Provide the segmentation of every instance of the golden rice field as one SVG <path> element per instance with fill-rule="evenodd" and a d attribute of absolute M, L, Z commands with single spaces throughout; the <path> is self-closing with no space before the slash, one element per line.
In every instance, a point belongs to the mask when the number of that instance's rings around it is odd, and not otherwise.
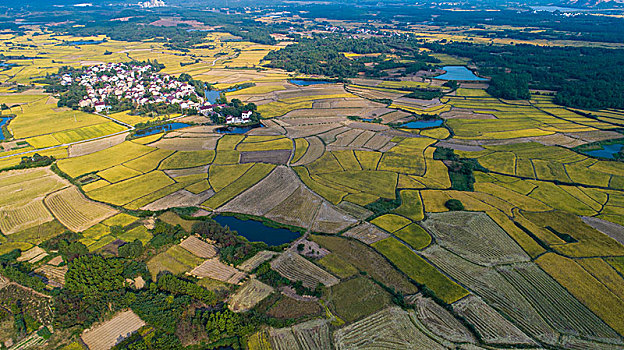
<path fill-rule="evenodd" d="M 457 314 L 489 344 L 581 348 L 622 341 L 624 305 L 624 248 L 620 225 L 624 225 L 624 166 L 621 162 L 592 158 L 575 151 L 574 146 L 620 137 L 613 127 L 624 119 L 621 110 L 592 111 L 596 119 L 579 114 L 586 112 L 554 105 L 552 96 L 535 95 L 528 101 L 509 101 L 492 98 L 480 85 L 465 85 L 439 99 L 427 102 L 405 97 L 409 89 L 435 87 L 435 81 L 403 81 L 361 78 L 358 83 L 303 87 L 290 84 L 288 72 L 262 68 L 265 54 L 280 47 L 224 40 L 223 33 L 207 32 L 215 48 L 193 47 L 186 54 L 155 42 L 106 42 L 79 48 L 59 44 L 72 38 L 42 32 L 20 36 L 3 33 L 2 38 L 24 46 L 14 47 L 0 42 L 0 54 L 24 55 L 33 59 L 0 73 L 0 82 L 27 84 L 65 65 L 75 67 L 102 62 L 156 59 L 165 65 L 164 74 L 187 73 L 220 89 L 248 82 L 256 85 L 225 95 L 257 104 L 264 126 L 240 135 L 219 135 L 206 125 L 135 139 L 120 139 L 115 143 L 84 147 L 79 153 L 67 144 L 127 131 L 128 127 L 98 115 L 57 107 L 55 98 L 38 90 L 15 94 L 0 89 L 0 102 L 8 105 L 15 116 L 7 129 L 23 148 L 0 143 L 0 169 L 19 164 L 22 155 L 54 155 L 57 162 L 51 167 L 0 172 L 0 255 L 15 249 L 39 251 L 38 244 L 67 230 L 77 233 L 90 252 L 103 253 L 118 239 L 128 243 L 139 239 L 146 247 L 157 233 L 149 225 L 151 210 L 161 210 L 157 220 L 185 224 L 181 232 L 190 233 L 194 221 L 183 219 L 168 211 L 170 207 L 194 207 L 210 212 L 241 212 L 311 231 L 311 258 L 292 250 L 274 252 L 266 249 L 236 268 L 220 260 L 219 245 L 197 236 L 184 236 L 160 249 L 151 249 L 143 257 L 153 278 L 163 271 L 179 274 L 193 273 L 205 287 L 216 283 L 229 289 L 229 309 L 240 312 L 259 307 L 277 307 L 287 296 L 255 278 L 246 280 L 265 261 L 283 277 L 311 289 L 324 284 L 323 304 L 313 300 L 327 319 L 260 332 L 244 339 L 252 349 L 264 349 L 334 342 L 340 350 L 359 345 L 430 348 L 457 346 L 445 326 L 458 323 Z M 83 333 L 82 340 L 92 348 L 104 348 L 145 324 L 136 315 L 123 313 Z M 440 146 L 455 148 L 454 154 L 475 164 L 473 191 L 457 191 L 458 163 L 435 157 Z M 414 120 L 420 115 L 438 115 L 445 121 L 442 127 L 419 130 L 399 128 L 387 122 Z M 400 292 L 417 305 L 413 312 L 390 307 L 390 288 Z M 432 307 L 420 315 L 427 293 L 415 295 L 419 289 L 429 291 L 454 311 Z M 109 116 L 129 126 L 154 119 L 123 112 Z M 260 156 L 244 163 L 246 155 L 282 151 L 285 159 L 277 165 Z M 346 300 L 351 285 L 368 286 L 339 307 L 336 300 Z M 462 58 L 434 53 L 445 64 L 467 64 Z M 450 199 L 460 200 L 465 211 L 452 213 L 446 205 Z M 362 314 L 353 311 L 367 297 L 371 302 Z M 417 36 L 430 40 L 441 37 L 420 32 Z M 389 104 L 370 100 L 382 97 L 392 100 Z M 443 38 L 467 39 L 450 33 Z M 363 122 L 378 117 L 383 123 Z M 121 225 L 123 233 L 112 234 Z M 192 118 L 208 125 L 207 119 Z"/>

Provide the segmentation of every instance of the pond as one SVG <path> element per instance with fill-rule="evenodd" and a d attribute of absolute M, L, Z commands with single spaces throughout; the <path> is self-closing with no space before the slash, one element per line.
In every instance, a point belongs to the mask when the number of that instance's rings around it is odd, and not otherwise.
<path fill-rule="evenodd" d="M 610 159 L 614 159 L 614 156 L 618 153 L 624 148 L 624 144 L 614 143 L 615 144 L 602 145 L 602 149 L 589 151 L 583 151 L 582 153 L 590 156 L 595 157 Z"/>
<path fill-rule="evenodd" d="M 445 80 L 470 81 L 487 81 L 487 79 L 476 76 L 473 72 L 464 66 L 446 66 L 441 68 L 447 72 L 439 76 L 434 77 L 434 79 Z"/>
<path fill-rule="evenodd" d="M 205 90 L 205 98 L 208 103 L 213 104 L 220 98 L 220 91 L 214 90 Z"/>
<path fill-rule="evenodd" d="M 260 124 L 253 124 L 255 125 L 241 126 L 226 126 L 215 129 L 216 133 L 229 134 L 243 134 L 255 128 L 264 127 L 264 125 Z"/>
<path fill-rule="evenodd" d="M 404 128 L 413 129 L 417 129 L 432 128 L 441 126 L 443 124 L 443 120 L 439 119 L 435 120 L 424 120 L 414 121 L 408 122 L 399 126 L 399 127 Z"/>
<path fill-rule="evenodd" d="M 232 92 L 243 89 L 245 88 L 240 86 L 237 86 L 223 90 L 205 90 L 204 93 L 206 101 L 211 104 L 215 104 L 220 97 L 221 93 L 224 92 Z"/>
<path fill-rule="evenodd" d="M 102 40 L 97 41 L 93 40 L 94 41 L 77 41 L 67 42 L 64 44 L 70 46 L 87 45 L 94 45 L 99 44 L 104 42 L 106 41 Z"/>
<path fill-rule="evenodd" d="M 306 86 L 324 84 L 329 84 L 336 83 L 331 81 L 317 80 L 305 80 L 297 79 L 293 79 L 288 81 L 291 83 L 300 86 Z"/>
<path fill-rule="evenodd" d="M 176 122 L 150 127 L 144 129 L 136 130 L 135 135 L 140 136 L 147 136 L 159 133 L 161 132 L 174 130 L 179 129 L 190 126 L 190 124 L 177 122 Z"/>
<path fill-rule="evenodd" d="M 0 117 L 0 129 L 5 125 L 8 123 L 11 118 L 7 117 Z M 5 137 L 4 133 L 0 131 L 0 140 L 4 140 L 5 138 Z"/>
<path fill-rule="evenodd" d="M 260 221 L 239 219 L 233 216 L 226 216 L 220 215 L 212 218 L 222 226 L 226 226 L 246 238 L 251 242 L 263 242 L 271 246 L 278 246 L 282 244 L 291 242 L 300 237 L 300 233 L 281 228 L 275 228 L 267 226 Z"/>

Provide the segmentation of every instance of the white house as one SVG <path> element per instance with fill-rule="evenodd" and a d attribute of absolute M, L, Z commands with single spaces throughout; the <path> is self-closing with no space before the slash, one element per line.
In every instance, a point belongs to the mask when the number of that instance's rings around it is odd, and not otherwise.
<path fill-rule="evenodd" d="M 101 112 L 108 107 L 106 105 L 104 102 L 96 102 L 94 106 L 96 112 L 100 113 Z"/>

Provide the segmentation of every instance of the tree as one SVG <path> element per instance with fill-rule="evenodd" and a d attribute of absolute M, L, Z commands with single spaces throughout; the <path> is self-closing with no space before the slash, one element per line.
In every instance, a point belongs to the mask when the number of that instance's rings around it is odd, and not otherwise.
<path fill-rule="evenodd" d="M 122 245 L 118 249 L 119 256 L 126 258 L 136 258 L 142 255 L 144 250 L 143 245 L 141 241 L 137 239 L 133 240 L 135 241 Z"/>
<path fill-rule="evenodd" d="M 66 289 L 75 293 L 82 293 L 87 297 L 98 298 L 103 296 L 108 292 L 123 288 L 124 282 L 123 272 L 125 267 L 121 260 L 112 258 L 108 259 L 98 255 L 93 256 L 81 256 L 71 261 L 68 265 L 68 271 L 65 276 L 66 285 Z"/>
<path fill-rule="evenodd" d="M 493 76 L 487 91 L 492 96 L 510 100 L 525 99 L 529 99 L 531 96 L 529 89 L 529 77 L 524 74 L 518 74 L 504 73 Z"/>
<path fill-rule="evenodd" d="M 445 202 L 445 207 L 452 211 L 459 211 L 464 210 L 464 208 L 463 204 L 460 200 L 454 199 L 450 199 Z"/>

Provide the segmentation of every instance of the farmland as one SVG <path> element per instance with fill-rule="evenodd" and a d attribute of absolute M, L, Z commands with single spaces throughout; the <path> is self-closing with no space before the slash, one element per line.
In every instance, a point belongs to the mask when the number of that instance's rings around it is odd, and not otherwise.
<path fill-rule="evenodd" d="M 339 280 L 335 277 L 307 260 L 296 253 L 292 252 L 285 252 L 276 259 L 271 262 L 271 267 L 281 275 L 293 281 L 301 281 L 303 285 L 309 288 L 315 288 L 320 283 L 328 287 L 336 284 Z"/>
<path fill-rule="evenodd" d="M 81 336 L 83 340 L 89 347 L 89 349 L 96 349 L 100 350 L 108 349 L 114 345 L 119 341 L 119 338 L 124 338 L 140 329 L 140 328 L 146 324 L 135 314 L 131 311 L 127 311 L 117 315 L 108 321 L 92 329 L 85 331 Z"/>
<path fill-rule="evenodd" d="M 121 341 L 119 348 L 186 348 L 315 349 L 507 349 L 618 349 L 624 346 L 624 193 L 622 85 L 612 62 L 622 62 L 622 9 L 578 4 L 564 13 L 532 10 L 525 4 L 470 5 L 464 4 L 415 6 L 400 0 L 395 4 L 283 3 L 278 11 L 264 4 L 230 4 L 227 11 L 208 11 L 189 1 L 162 8 L 127 7 L 118 4 L 58 7 L 35 3 L 21 9 L 9 4 L 0 22 L 0 124 L 0 343 L 13 350 L 44 343 L 39 347 L 109 349 Z M 214 220 L 232 216 L 261 225 L 293 231 L 294 240 L 280 245 L 244 226 L 230 230 Z M 98 71 L 89 82 L 70 83 L 87 71 L 129 62 L 149 65 L 159 82 L 147 80 L 152 74 L 127 75 Z M 446 80 L 441 76 L 461 67 L 478 80 Z M 249 111 L 249 122 L 231 122 Z"/>

